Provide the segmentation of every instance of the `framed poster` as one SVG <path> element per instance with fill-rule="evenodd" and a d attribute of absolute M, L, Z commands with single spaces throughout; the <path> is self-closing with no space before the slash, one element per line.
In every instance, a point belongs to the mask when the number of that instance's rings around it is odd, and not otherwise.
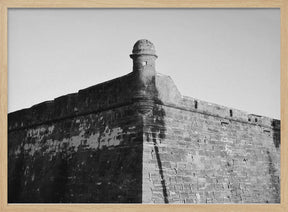
<path fill-rule="evenodd" d="M 2 58 L 1 65 L 1 122 L 3 127 L 1 131 L 1 172 L 6 180 L 1 180 L 1 206 L 4 211 L 31 210 L 75 211 L 102 210 L 144 210 L 255 211 L 285 211 L 287 206 L 285 198 L 287 173 L 284 167 L 287 162 L 286 153 L 287 128 L 283 127 L 287 121 L 287 98 L 283 98 L 287 90 L 287 44 L 286 15 L 287 5 L 286 1 L 256 2 L 137 2 L 69 2 L 64 1 L 48 2 L 2 1 L 1 44 Z"/>

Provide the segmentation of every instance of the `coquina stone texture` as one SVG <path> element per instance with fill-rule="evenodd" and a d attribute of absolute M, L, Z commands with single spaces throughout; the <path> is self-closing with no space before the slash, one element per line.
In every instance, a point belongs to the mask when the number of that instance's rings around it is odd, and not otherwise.
<path fill-rule="evenodd" d="M 246 113 L 242 111 L 206 102 L 181 95 L 170 77 L 157 73 L 155 69 L 156 54 L 154 46 L 149 40 L 139 40 L 135 45 L 130 56 L 133 60 L 133 71 L 125 76 L 81 90 L 77 93 L 66 95 L 8 115 L 8 203 L 280 203 L 280 121 L 265 117 Z"/>

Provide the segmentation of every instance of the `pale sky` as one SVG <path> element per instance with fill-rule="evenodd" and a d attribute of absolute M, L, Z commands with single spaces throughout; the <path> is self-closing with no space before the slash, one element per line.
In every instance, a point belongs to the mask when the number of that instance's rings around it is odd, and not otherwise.
<path fill-rule="evenodd" d="M 275 9 L 8 9 L 8 111 L 10 112 L 25 108 L 44 101 L 51 100 L 59 96 L 74 93 L 81 89 L 127 74 L 132 71 L 132 61 L 129 57 L 135 42 L 140 39 L 147 39 L 154 43 L 158 57 L 156 61 L 156 72 L 171 76 L 182 95 L 189 96 L 210 102 L 246 111 L 251 113 L 280 119 L 280 9 Z"/>

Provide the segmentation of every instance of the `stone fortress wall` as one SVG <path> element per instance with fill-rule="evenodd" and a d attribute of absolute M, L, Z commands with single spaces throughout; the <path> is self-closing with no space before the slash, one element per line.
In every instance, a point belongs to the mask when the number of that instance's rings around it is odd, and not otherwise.
<path fill-rule="evenodd" d="M 242 111 L 182 96 L 170 77 L 157 73 L 155 69 L 156 54 L 154 46 L 149 40 L 139 40 L 134 46 L 131 56 L 133 63 L 133 71 L 122 77 L 81 90 L 77 93 L 63 96 L 50 101 L 41 103 L 30 108 L 8 114 L 8 199 L 10 203 L 21 202 L 106 203 L 280 203 L 280 121 L 265 117 L 246 113 Z"/>

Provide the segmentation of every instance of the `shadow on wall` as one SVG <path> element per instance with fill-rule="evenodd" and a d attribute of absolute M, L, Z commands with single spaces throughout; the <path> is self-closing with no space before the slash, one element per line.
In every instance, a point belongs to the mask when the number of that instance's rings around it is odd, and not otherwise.
<path fill-rule="evenodd" d="M 10 172 L 8 180 L 9 180 L 8 188 L 8 203 L 60 203 L 65 202 L 65 189 L 67 181 L 67 159 L 65 154 L 61 155 L 59 154 L 55 160 L 50 165 L 45 161 L 38 158 L 34 160 L 30 157 L 26 155 L 23 146 L 20 154 L 18 159 L 16 159 L 14 164 L 10 162 L 9 170 Z M 30 167 L 32 168 L 33 175 L 28 174 Z M 33 180 L 29 180 L 31 176 Z M 33 182 L 35 177 L 35 183 Z M 48 169 L 44 169 L 44 167 Z"/>
<path fill-rule="evenodd" d="M 270 181 L 272 185 L 273 188 L 272 188 L 274 199 L 276 203 L 280 203 L 280 179 L 278 175 L 277 174 L 277 169 L 276 169 L 274 164 L 275 164 L 272 158 L 271 154 L 269 150 L 267 150 L 266 153 L 267 153 L 269 169 Z M 274 119 L 272 123 L 273 131 L 272 135 L 273 137 L 273 141 L 275 148 L 279 149 L 280 150 L 281 139 L 280 136 L 280 121 Z M 280 151 L 279 152 L 280 154 Z"/>
<path fill-rule="evenodd" d="M 21 181 L 22 182 L 21 180 L 20 180 L 23 176 L 25 165 L 24 156 L 24 152 L 23 145 L 20 150 L 21 152 L 19 156 L 14 164 L 9 163 L 10 160 L 8 158 L 8 189 L 8 203 L 17 203 L 20 198 L 23 188 Z"/>
<path fill-rule="evenodd" d="M 152 136 L 154 149 L 155 153 L 160 176 L 161 180 L 162 190 L 164 199 L 164 203 L 169 203 L 168 197 L 166 184 L 163 172 L 163 170 L 161 158 L 159 153 L 159 149 L 157 139 L 160 143 L 162 139 L 165 139 L 165 136 L 166 130 L 164 118 L 165 116 L 165 112 L 163 108 L 162 107 L 162 102 L 158 102 L 160 105 L 154 104 L 153 113 L 154 118 L 155 116 L 157 117 L 154 123 L 154 127 L 153 125 L 151 129 L 152 131 Z M 158 140 L 157 137 L 157 133 L 159 133 L 158 136 Z"/>
<path fill-rule="evenodd" d="M 271 155 L 269 151 L 266 151 L 268 159 L 269 172 L 270 178 L 270 182 L 272 186 L 272 190 L 274 198 L 274 202 L 276 203 L 280 203 L 280 181 L 279 176 L 276 175 L 277 170 L 274 166 L 274 164 Z"/>
<path fill-rule="evenodd" d="M 151 113 L 149 113 L 146 117 L 148 118 L 148 122 L 143 124 L 148 126 L 150 129 L 152 133 L 152 139 L 153 147 L 157 163 L 158 171 L 159 169 L 159 174 L 161 181 L 163 200 L 164 198 L 164 203 L 169 203 L 167 189 L 166 183 L 163 171 L 163 165 L 160 152 L 159 145 L 162 142 L 160 141 L 165 139 L 166 130 L 165 121 L 165 111 L 162 107 L 163 103 L 159 98 L 158 91 L 155 85 L 155 75 L 152 80 L 153 84 L 153 91 L 152 91 L 154 95 L 153 106 Z M 151 137 L 149 136 L 145 136 L 149 139 Z M 151 141 L 147 140 L 148 144 Z"/>
<path fill-rule="evenodd" d="M 8 202 L 11 203 L 141 203 L 142 199 L 142 165 L 143 141 L 141 120 L 136 113 L 133 105 L 129 105 L 124 108 L 121 107 L 101 113 L 86 115 L 76 118 L 71 118 L 54 123 L 55 129 L 51 135 L 45 135 L 41 142 L 41 147 L 32 157 L 24 147 L 28 140 L 25 129 L 10 134 L 9 147 L 8 172 Z M 104 141 L 111 139 L 111 134 L 106 135 L 106 127 L 111 128 L 120 127 L 124 130 L 116 136 L 123 141 L 123 145 L 99 148 L 91 148 L 85 145 L 88 138 L 92 138 L 94 142 L 101 139 Z M 75 151 L 74 146 L 68 145 L 75 134 L 81 143 Z M 87 123 L 87 128 L 85 128 L 85 136 L 79 136 L 80 123 Z M 16 159 L 12 146 L 15 145 L 15 141 L 19 142 L 20 150 Z M 59 146 L 63 139 L 70 140 L 57 151 L 52 146 Z M 97 139 L 92 136 L 100 131 L 100 135 Z M 33 144 L 36 142 L 30 139 L 28 144 Z M 53 138 L 52 144 L 46 141 Z M 50 146 L 52 150 L 44 153 Z M 65 136 L 62 129 L 67 129 Z M 99 117 L 103 118 L 103 122 L 98 120 Z M 51 154 L 55 155 L 50 160 Z M 77 124 L 76 120 L 82 120 Z"/>
<path fill-rule="evenodd" d="M 280 122 L 281 121 L 277 120 L 274 119 L 272 123 L 273 131 L 273 141 L 276 148 L 279 148 L 280 146 L 281 141 L 279 140 L 281 140 L 280 135 Z"/>
<path fill-rule="evenodd" d="M 44 183 L 50 181 L 46 180 L 42 185 L 42 189 L 41 189 L 44 198 L 43 201 L 44 202 L 50 199 L 51 202 L 56 203 L 60 203 L 65 202 L 66 186 L 68 179 L 69 175 L 68 174 L 68 158 L 66 154 L 59 154 L 55 160 L 54 166 L 52 170 L 46 175 L 47 179 L 50 177 L 55 180 L 49 183 Z M 47 195 L 45 198 L 45 194 Z"/>

